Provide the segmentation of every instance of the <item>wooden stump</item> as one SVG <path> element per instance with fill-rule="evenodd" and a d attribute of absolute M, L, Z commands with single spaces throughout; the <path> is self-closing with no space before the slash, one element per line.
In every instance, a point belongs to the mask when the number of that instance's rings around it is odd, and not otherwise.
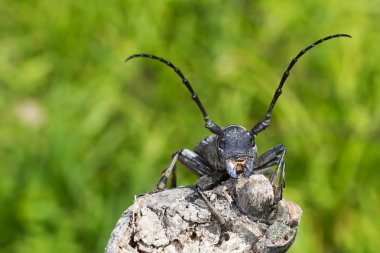
<path fill-rule="evenodd" d="M 227 231 L 223 233 L 220 225 L 211 214 L 208 208 L 193 187 L 181 187 L 148 194 L 135 199 L 135 203 L 123 213 L 112 233 L 106 249 L 106 253 L 145 252 L 262 252 L 269 253 L 285 252 L 294 242 L 302 211 L 295 203 L 283 200 L 275 204 L 273 188 L 267 178 L 262 175 L 253 175 L 249 178 L 229 179 L 215 188 L 204 193 L 218 212 L 223 216 L 227 223 Z"/>

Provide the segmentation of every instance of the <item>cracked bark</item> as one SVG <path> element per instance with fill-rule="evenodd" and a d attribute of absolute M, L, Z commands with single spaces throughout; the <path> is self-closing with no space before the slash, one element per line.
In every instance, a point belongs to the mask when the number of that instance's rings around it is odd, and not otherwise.
<path fill-rule="evenodd" d="M 272 253 L 285 252 L 294 242 L 302 211 L 299 206 L 292 202 L 283 200 L 275 204 L 273 187 L 264 175 L 253 175 L 249 178 L 229 179 L 213 189 L 203 192 L 215 208 L 225 219 L 227 223 L 227 232 L 221 238 L 221 228 L 193 187 L 181 187 L 149 194 L 136 198 L 134 204 L 123 213 L 112 233 L 105 252 L 110 253 L 141 252 L 249 252 Z"/>

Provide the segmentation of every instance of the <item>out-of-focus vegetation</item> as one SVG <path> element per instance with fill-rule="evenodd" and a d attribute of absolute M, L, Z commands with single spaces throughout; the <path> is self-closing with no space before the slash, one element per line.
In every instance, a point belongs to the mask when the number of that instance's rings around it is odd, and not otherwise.
<path fill-rule="evenodd" d="M 163 64 L 146 59 L 136 59 L 124 65 L 124 58 L 133 53 L 143 52 L 159 55 L 177 64 L 192 83 L 213 120 L 221 125 L 237 124 L 250 128 L 263 117 L 282 74 L 291 59 L 303 48 L 319 38 L 336 33 L 350 33 L 353 39 L 340 38 L 329 41 L 315 48 L 302 58 L 295 67 L 274 110 L 272 125 L 256 139 L 260 154 L 280 142 L 287 147 L 287 184 L 284 197 L 296 201 L 303 209 L 304 213 L 296 242 L 289 252 L 377 252 L 380 247 L 380 200 L 379 196 L 380 160 L 380 1 L 341 1 L 337 0 L 315 1 L 239 1 L 229 2 L 217 0 L 185 1 L 172 0 L 152 1 L 12 1 L 0 1 L 0 239 L 0 252 L 102 252 L 115 223 L 125 208 L 132 203 L 134 194 L 149 191 L 155 186 L 161 171 L 169 163 L 172 152 L 184 148 L 191 148 L 209 132 L 204 128 L 201 114 L 176 75 Z M 186 170 L 179 167 L 179 184 L 193 184 L 197 178 Z"/>

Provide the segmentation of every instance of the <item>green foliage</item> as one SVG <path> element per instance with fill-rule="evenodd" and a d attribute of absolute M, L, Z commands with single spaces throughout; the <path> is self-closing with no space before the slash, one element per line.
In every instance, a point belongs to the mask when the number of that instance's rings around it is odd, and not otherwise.
<path fill-rule="evenodd" d="M 210 133 L 203 128 L 201 115 L 177 76 L 163 64 L 139 58 L 124 65 L 123 60 L 129 54 L 142 52 L 156 54 L 176 63 L 192 83 L 213 120 L 221 125 L 238 124 L 249 128 L 263 117 L 282 74 L 290 60 L 304 47 L 322 37 L 336 33 L 350 33 L 354 39 L 338 38 L 322 44 L 303 57 L 293 70 L 284 88 L 284 92 L 274 111 L 272 125 L 256 139 L 260 153 L 280 142 L 287 147 L 287 182 L 285 198 L 293 200 L 303 208 L 303 217 L 296 242 L 290 252 L 376 252 L 380 248 L 379 189 L 380 62 L 379 1 L 273 1 L 241 1 L 229 2 L 217 0 L 183 1 L 174 0 L 152 1 L 114 1 L 109 3 L 98 1 L 4 1 L 0 2 L 0 114 L 0 252 L 102 252 L 115 223 L 125 208 L 133 202 L 133 195 L 151 190 L 169 161 L 171 153 L 182 148 L 191 148 L 204 136 Z M 178 172 L 180 184 L 193 184 L 197 178 L 181 167 Z"/>

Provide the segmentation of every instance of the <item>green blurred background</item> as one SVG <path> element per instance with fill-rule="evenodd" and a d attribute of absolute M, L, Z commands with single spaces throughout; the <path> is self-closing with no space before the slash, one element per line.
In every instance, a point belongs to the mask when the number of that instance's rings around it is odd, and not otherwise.
<path fill-rule="evenodd" d="M 143 1 L 19 1 L 2 0 L 0 4 L 0 208 L 0 252 L 102 252 L 116 222 L 124 210 L 132 203 L 134 195 L 154 188 L 162 169 L 168 165 L 172 153 L 182 148 L 193 148 L 198 141 L 209 133 L 203 126 L 201 114 L 176 75 L 166 65 L 146 59 L 136 59 L 124 65 L 123 60 L 130 54 L 142 52 L 159 55 L 175 63 L 192 83 L 213 120 L 221 125 L 236 124 L 249 128 L 263 117 L 283 72 L 290 61 L 301 49 L 318 39 L 334 33 L 350 33 L 353 39 L 340 38 L 329 41 L 312 50 L 297 63 L 284 88 L 284 92 L 274 110 L 272 125 L 256 139 L 260 154 L 280 142 L 287 147 L 287 185 L 284 197 L 297 203 L 304 209 L 297 239 L 289 252 L 377 252 L 380 247 L 380 200 L 379 196 L 380 102 L 380 1 L 346 1 L 336 0 L 314 1 L 226 1 L 216 0 L 182 1 L 177 0 Z M 185 169 L 179 168 L 179 184 L 184 185 L 194 184 L 197 178 Z"/>

